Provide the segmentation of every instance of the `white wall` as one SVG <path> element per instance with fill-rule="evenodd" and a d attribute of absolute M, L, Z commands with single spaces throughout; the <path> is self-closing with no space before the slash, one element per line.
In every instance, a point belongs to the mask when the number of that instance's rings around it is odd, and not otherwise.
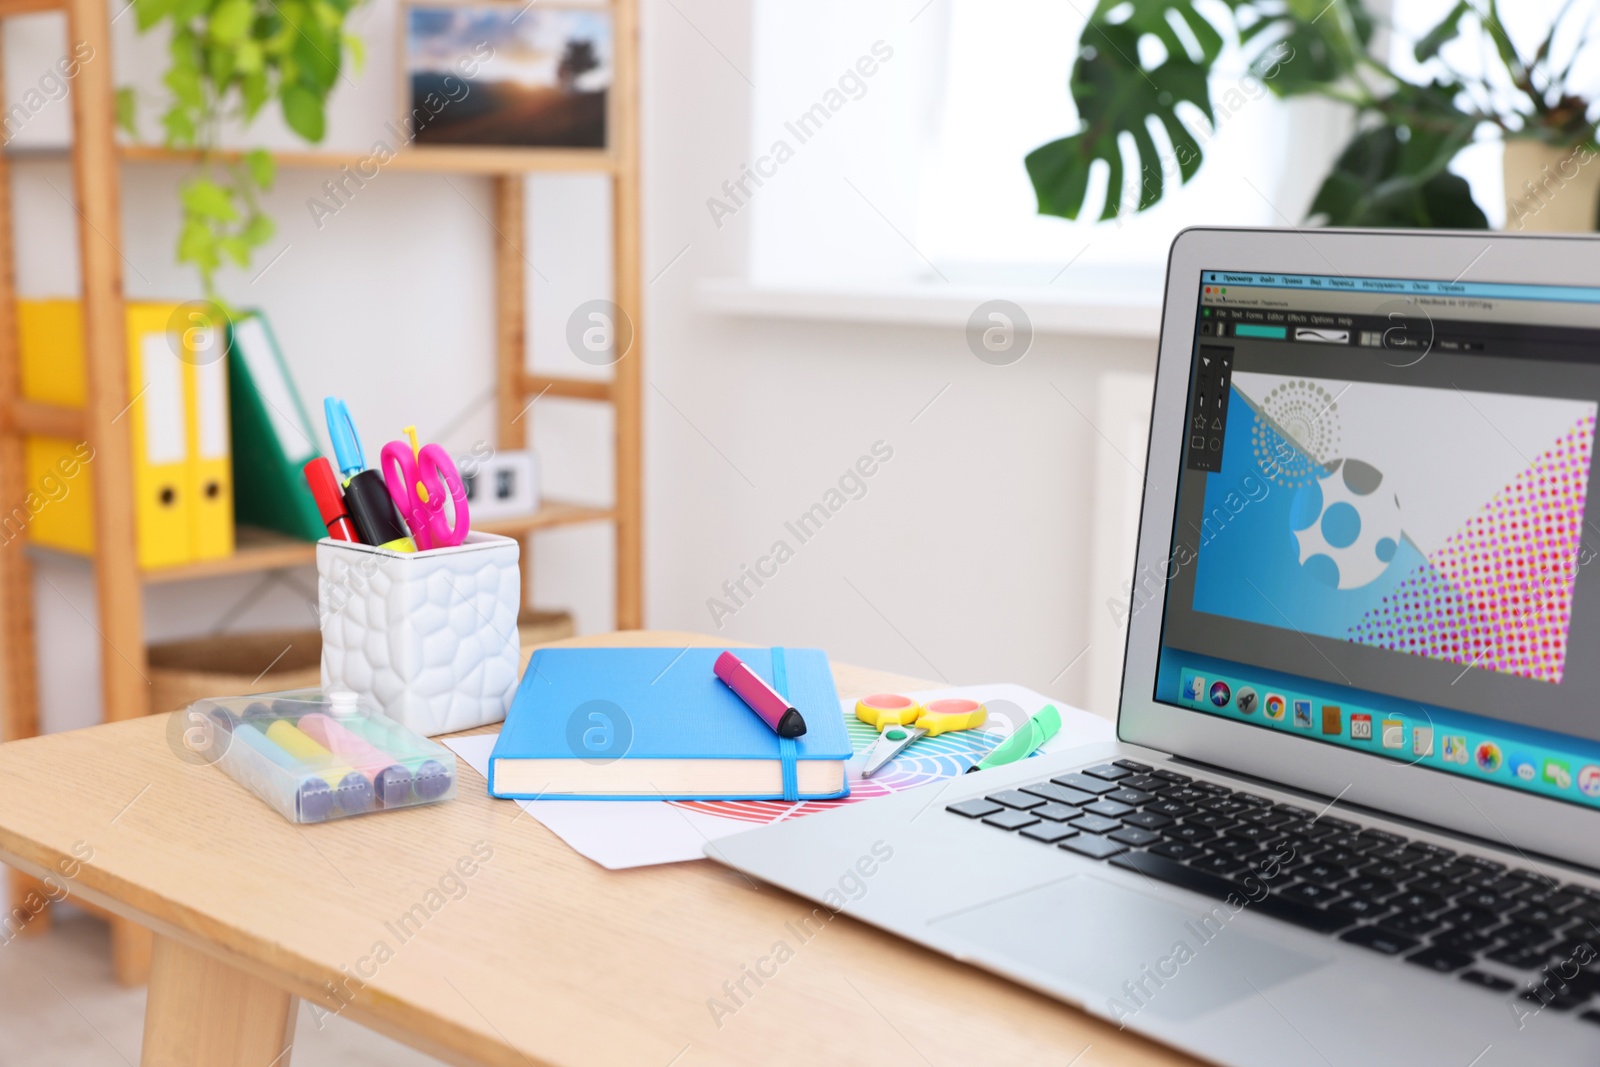
<path fill-rule="evenodd" d="M 646 261 L 652 274 L 687 245 L 690 251 L 648 289 L 648 616 L 653 626 L 706 630 L 715 626 L 708 598 L 728 599 L 721 588 L 783 539 L 796 553 L 724 623 L 721 632 L 746 641 L 821 645 L 837 658 L 959 684 L 1012 679 L 1071 700 L 1087 698 L 1089 664 L 1121 649 L 1103 647 L 1066 670 L 1090 642 L 1090 620 L 1091 546 L 1099 378 L 1114 369 L 1153 370 L 1153 343 L 1043 335 L 1026 358 L 1011 367 L 986 366 L 968 350 L 962 327 L 736 318 L 708 313 L 696 282 L 744 273 L 751 211 L 740 211 L 718 228 L 704 202 L 769 146 L 764 131 L 749 135 L 751 99 L 763 72 L 750 63 L 748 5 L 741 0 L 646 3 Z M 757 197 L 794 201 L 811 181 L 830 210 L 851 210 L 855 238 L 834 248 L 841 278 L 855 276 L 858 262 L 904 255 L 903 239 L 851 194 L 820 151 L 797 156 Z M 804 545 L 783 526 L 812 505 L 879 439 L 895 450 L 859 499 L 846 504 Z M 857 143 L 884 122 L 874 104 L 892 98 L 891 76 L 916 69 L 899 53 L 862 100 L 844 108 L 821 135 Z M 840 68 L 871 44 L 836 48 Z"/>
<path fill-rule="evenodd" d="M 1153 343 L 1046 335 L 1013 367 L 980 364 L 957 326 L 904 326 L 733 317 L 704 310 L 701 282 L 746 273 L 748 212 L 715 226 L 704 201 L 751 159 L 751 13 L 745 0 L 645 0 L 643 11 L 646 323 L 646 616 L 651 627 L 715 630 L 708 598 L 729 599 L 722 588 L 783 538 L 796 552 L 720 629 L 732 639 L 822 646 L 839 659 L 957 683 L 1013 679 L 1070 700 L 1088 699 L 1090 671 L 1113 666 L 1121 651 L 1101 637 L 1090 653 L 1095 572 L 1094 469 L 1105 460 L 1099 381 L 1111 371 L 1150 372 Z M 286 170 L 268 201 L 281 233 L 254 268 L 265 273 L 225 273 L 223 291 L 270 314 L 308 404 L 331 392 L 349 397 L 369 441 L 411 422 L 459 450 L 490 434 L 491 342 L 489 188 L 483 180 L 384 172 L 319 230 L 306 205 L 329 175 Z M 530 180 L 532 360 L 564 374 L 591 371 L 564 350 L 561 334 L 570 308 L 607 292 L 606 186 L 589 177 Z M 41 558 L 38 591 L 44 721 L 53 730 L 98 720 L 98 647 L 89 569 L 77 561 Z M 146 619 L 152 638 L 303 623 L 315 578 L 304 570 L 150 589 Z M 20 282 L 25 296 L 76 292 L 76 237 L 68 166 L 45 158 L 16 166 Z M 197 285 L 171 258 L 179 167 L 126 167 L 123 249 L 129 295 L 188 298 Z M 610 497 L 609 415 L 590 406 L 545 399 L 531 415 L 551 494 L 601 502 Z M 577 528 L 540 535 L 534 562 L 537 601 L 574 609 L 584 632 L 612 626 L 609 531 Z M 372 63 L 337 95 L 329 147 L 365 148 L 394 113 L 390 1 L 360 9 Z M 880 439 L 894 454 L 816 537 L 803 544 L 785 529 Z M 8 34 L 6 73 L 14 95 L 66 48 L 47 16 Z M 119 24 L 118 79 L 149 82 L 150 41 L 135 41 L 127 18 Z M 21 141 L 59 139 L 68 112 L 64 101 L 36 115 Z M 897 240 L 867 216 L 857 246 L 837 249 L 843 263 Z M 268 127 L 262 141 L 289 143 Z"/>

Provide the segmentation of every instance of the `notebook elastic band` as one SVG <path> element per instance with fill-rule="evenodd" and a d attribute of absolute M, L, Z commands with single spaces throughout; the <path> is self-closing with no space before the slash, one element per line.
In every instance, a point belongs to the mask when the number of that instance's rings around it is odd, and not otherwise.
<path fill-rule="evenodd" d="M 782 770 L 783 799 L 787 801 L 799 801 L 799 796 L 797 759 L 799 742 L 795 739 L 779 737 L 779 751 Z M 789 700 L 784 649 L 775 646 L 771 651 L 773 687 L 785 701 Z"/>

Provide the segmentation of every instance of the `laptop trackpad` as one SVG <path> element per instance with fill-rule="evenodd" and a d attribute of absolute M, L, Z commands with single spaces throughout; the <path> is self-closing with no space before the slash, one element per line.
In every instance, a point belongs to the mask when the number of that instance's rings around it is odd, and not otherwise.
<path fill-rule="evenodd" d="M 1088 995 L 1088 1006 L 1107 1010 L 1120 1021 L 1145 1011 L 1174 1020 L 1189 1019 L 1331 962 L 1333 956 L 1316 957 L 1275 945 L 1243 931 L 1237 922 L 1240 913 L 1225 903 L 1198 899 L 1190 910 L 1091 875 L 1082 874 L 930 921 L 930 926 L 960 937 L 975 947 L 972 954 L 1004 971 L 1011 962 Z"/>

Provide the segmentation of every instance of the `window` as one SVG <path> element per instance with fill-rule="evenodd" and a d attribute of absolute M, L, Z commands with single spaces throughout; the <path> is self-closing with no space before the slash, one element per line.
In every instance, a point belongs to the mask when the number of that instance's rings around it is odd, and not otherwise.
<path fill-rule="evenodd" d="M 949 53 L 943 113 L 918 212 L 919 238 L 932 258 L 966 274 L 985 264 L 1034 264 L 1046 282 L 1074 255 L 1083 263 L 1159 263 L 1177 231 L 1192 224 L 1270 225 L 1301 221 L 1304 195 L 1283 198 L 1282 172 L 1293 133 L 1287 110 L 1258 79 L 1247 78 L 1237 56 L 1225 56 L 1212 85 L 1217 124 L 1213 133 L 1198 108 L 1183 117 L 1205 149 L 1205 164 L 1193 181 L 1179 189 L 1175 161 L 1167 164 L 1168 197 L 1151 210 L 1096 224 L 1103 198 L 1105 175 L 1094 177 L 1083 217 L 1077 222 L 1037 215 L 1034 194 L 1022 161 L 1030 150 L 1073 131 L 1077 115 L 1066 83 L 1089 6 L 1034 0 L 1001 4 L 951 0 Z"/>
<path fill-rule="evenodd" d="M 1313 100 L 1284 104 L 1246 73 L 1238 55 L 1225 55 L 1212 84 L 1217 127 L 1210 131 L 1197 109 L 1188 117 L 1207 153 L 1196 179 L 1179 188 L 1174 171 L 1167 199 L 1150 211 L 1099 224 L 1104 176 L 1094 179 L 1083 220 L 1040 217 L 1023 161 L 1029 150 L 1072 131 L 1076 117 L 1066 82 L 1088 6 L 1051 0 L 942 0 L 894 15 L 835 0 L 800 6 L 765 0 L 756 6 L 751 166 L 771 176 L 735 209 L 751 211 L 751 280 L 771 284 L 836 284 L 849 281 L 1008 281 L 1038 285 L 1105 274 L 1092 268 L 1159 265 L 1175 232 L 1194 224 L 1277 225 L 1301 222 L 1320 178 L 1348 134 L 1348 119 L 1336 107 Z M 801 128 L 796 119 L 812 110 L 877 41 L 892 52 L 822 123 Z M 781 164 L 773 161 L 780 142 L 791 149 Z"/>

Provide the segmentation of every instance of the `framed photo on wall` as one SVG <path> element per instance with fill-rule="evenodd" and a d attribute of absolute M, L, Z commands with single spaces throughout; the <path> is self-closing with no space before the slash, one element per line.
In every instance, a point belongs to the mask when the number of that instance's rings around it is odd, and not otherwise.
<path fill-rule="evenodd" d="M 547 149 L 606 149 L 614 54 L 612 13 L 608 7 L 514 2 L 408 2 L 401 6 L 400 59 L 401 93 L 414 146 Z"/>

